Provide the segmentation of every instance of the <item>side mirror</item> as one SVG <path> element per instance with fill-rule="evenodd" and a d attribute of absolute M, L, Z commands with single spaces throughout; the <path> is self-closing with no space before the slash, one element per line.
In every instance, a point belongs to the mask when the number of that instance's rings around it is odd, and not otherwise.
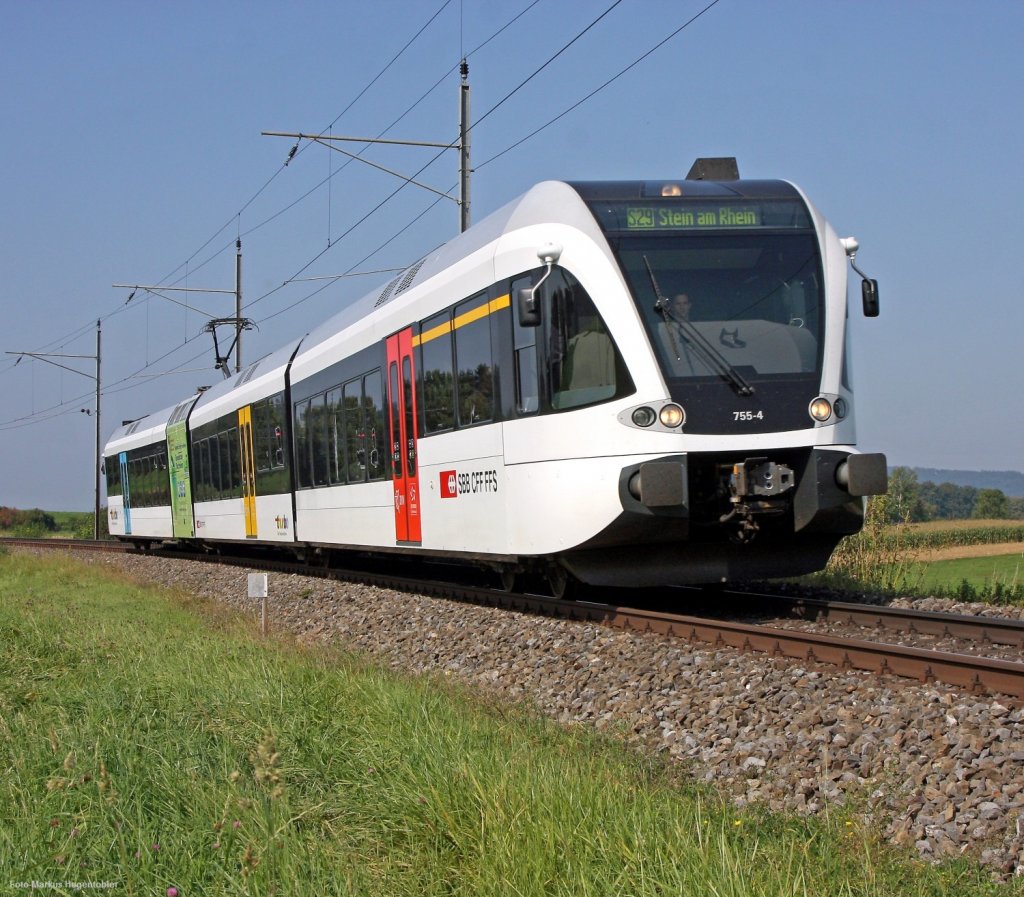
<path fill-rule="evenodd" d="M 862 281 L 862 297 L 863 313 L 865 317 L 877 317 L 879 314 L 879 308 L 878 285 L 877 280 L 864 278 Z"/>
<path fill-rule="evenodd" d="M 859 242 L 854 236 L 838 240 L 846 254 L 854 271 L 862 277 L 862 299 L 863 313 L 865 317 L 877 317 L 879 313 L 878 287 L 877 280 L 869 279 L 856 264 L 856 255 L 859 250 Z"/>
<path fill-rule="evenodd" d="M 525 327 L 538 327 L 541 322 L 541 312 L 537 287 L 519 289 L 516 296 L 519 325 Z"/>

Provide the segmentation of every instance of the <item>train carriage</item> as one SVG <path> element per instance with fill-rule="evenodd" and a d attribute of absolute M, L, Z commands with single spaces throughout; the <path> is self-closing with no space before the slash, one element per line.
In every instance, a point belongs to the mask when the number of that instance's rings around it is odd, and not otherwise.
<path fill-rule="evenodd" d="M 214 540 L 291 543 L 295 538 L 286 390 L 288 366 L 300 341 L 293 342 L 202 393 L 189 417 L 188 426 L 193 473 L 193 496 L 196 539 Z"/>
<path fill-rule="evenodd" d="M 191 505 L 187 492 L 178 500 L 178 483 L 187 483 L 187 464 L 183 471 L 184 479 L 172 474 L 171 459 L 175 453 L 168 450 L 168 423 L 180 415 L 183 406 L 190 407 L 194 398 L 177 405 L 120 426 L 107 442 L 104 452 L 104 468 L 106 477 L 108 526 L 110 534 L 146 542 L 175 536 L 175 511 L 191 520 Z"/>

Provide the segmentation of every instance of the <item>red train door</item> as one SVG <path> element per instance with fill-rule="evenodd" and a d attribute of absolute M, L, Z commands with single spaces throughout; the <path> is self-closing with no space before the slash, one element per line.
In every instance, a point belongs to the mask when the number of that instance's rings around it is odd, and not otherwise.
<path fill-rule="evenodd" d="M 420 544 L 421 539 L 420 497 L 419 493 L 416 429 L 416 402 L 411 327 L 386 339 L 388 397 L 396 536 L 396 542 Z"/>

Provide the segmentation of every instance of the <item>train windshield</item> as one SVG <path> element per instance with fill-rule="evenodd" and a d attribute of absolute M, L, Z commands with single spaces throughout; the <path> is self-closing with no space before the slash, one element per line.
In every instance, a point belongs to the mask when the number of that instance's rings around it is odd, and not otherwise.
<path fill-rule="evenodd" d="M 751 395 L 762 381 L 814 377 L 821 367 L 823 324 L 822 268 L 817 238 L 802 202 L 751 203 L 705 210 L 702 205 L 656 205 L 647 210 L 605 207 L 600 215 L 665 373 L 670 380 L 725 379 L 738 395 Z M 629 216 L 639 210 L 650 213 L 643 219 Z"/>

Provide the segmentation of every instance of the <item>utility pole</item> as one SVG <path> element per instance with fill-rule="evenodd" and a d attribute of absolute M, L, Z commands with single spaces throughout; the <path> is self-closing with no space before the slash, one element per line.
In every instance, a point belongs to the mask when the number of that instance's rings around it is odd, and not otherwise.
<path fill-rule="evenodd" d="M 343 136 L 327 136 L 302 132 L 261 131 L 263 136 L 287 137 L 300 141 L 304 139 L 319 143 L 350 158 L 456 202 L 460 208 L 460 233 L 470 227 L 470 177 L 472 170 L 470 163 L 470 89 L 468 81 L 468 63 L 464 58 L 460 65 L 461 78 L 459 107 L 460 111 L 459 140 L 453 143 L 445 143 Z M 459 150 L 460 161 L 459 176 L 460 189 L 458 198 L 422 183 L 393 170 L 377 164 L 333 145 L 332 142 L 348 142 L 428 147 Z M 286 165 L 293 158 L 298 147 L 298 142 L 289 153 Z"/>
<path fill-rule="evenodd" d="M 95 485 L 94 494 L 94 540 L 99 540 L 100 532 L 100 520 L 101 504 L 100 500 L 101 440 L 101 416 L 100 412 L 101 394 L 101 321 L 97 318 L 96 329 L 96 369 L 95 378 L 96 382 L 95 403 L 95 443 L 94 466 Z"/>
<path fill-rule="evenodd" d="M 95 384 L 95 410 L 81 409 L 82 413 L 95 417 L 94 489 L 94 539 L 98 541 L 100 532 L 101 494 L 101 330 L 101 320 L 96 321 L 96 354 L 92 356 L 49 353 L 21 352 L 7 352 L 6 354 L 19 355 L 18 362 L 23 357 L 31 357 L 94 380 Z M 91 359 L 95 361 L 95 374 L 91 375 L 72 367 L 53 361 L 54 358 L 75 359 Z"/>
<path fill-rule="evenodd" d="M 235 315 L 231 318 L 213 318 L 208 323 L 205 329 L 213 334 L 215 351 L 215 367 L 223 371 L 225 377 L 230 377 L 230 358 L 233 351 L 235 358 L 234 372 L 239 373 L 242 367 L 241 331 L 253 328 L 253 323 L 250 319 L 242 317 L 242 262 L 241 241 L 239 237 L 236 242 L 235 286 L 234 290 L 222 289 L 115 283 L 113 287 L 133 290 L 126 303 L 130 302 L 139 289 L 159 295 L 165 292 L 176 292 L 235 295 Z M 234 341 L 223 356 L 220 351 L 216 328 L 225 325 L 233 326 L 235 332 Z"/>
<path fill-rule="evenodd" d="M 460 93 L 460 140 L 459 144 L 460 156 L 460 224 L 461 232 L 465 232 L 470 225 L 470 127 L 469 123 L 470 113 L 470 87 L 468 81 L 468 62 L 463 58 L 460 67 L 461 78 Z"/>
<path fill-rule="evenodd" d="M 235 372 L 240 373 L 242 362 L 241 336 L 243 328 L 242 323 L 242 264 L 241 241 L 240 237 L 236 239 L 235 300 L 235 320 L 236 324 L 235 347 Z"/>

